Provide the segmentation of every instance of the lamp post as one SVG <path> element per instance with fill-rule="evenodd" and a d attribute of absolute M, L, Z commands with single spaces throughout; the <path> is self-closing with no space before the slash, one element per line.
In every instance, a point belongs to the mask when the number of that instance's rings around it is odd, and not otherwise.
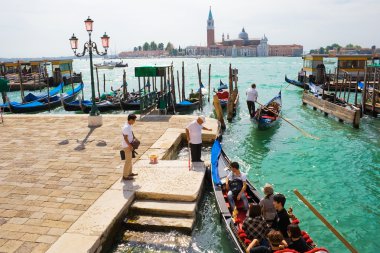
<path fill-rule="evenodd" d="M 94 52 L 98 55 L 102 56 L 107 54 L 107 50 L 109 47 L 109 38 L 110 38 L 105 32 L 104 34 L 101 38 L 102 45 L 105 50 L 105 52 L 99 52 L 97 46 L 97 44 L 91 40 L 91 34 L 93 30 L 93 23 L 94 21 L 88 17 L 89 18 L 84 21 L 85 23 L 85 27 L 89 35 L 89 39 L 84 45 L 83 51 L 82 53 L 78 53 L 76 52 L 78 48 L 78 38 L 73 34 L 71 38 L 69 39 L 70 41 L 71 47 L 73 51 L 75 56 L 79 57 L 83 57 L 86 53 L 87 50 L 90 58 L 91 87 L 92 91 L 92 105 L 90 113 L 90 116 L 99 116 L 100 114 L 95 102 L 95 87 L 94 82 L 93 65 L 93 61 L 92 57 Z M 90 122 L 89 125 L 90 127 Z"/>

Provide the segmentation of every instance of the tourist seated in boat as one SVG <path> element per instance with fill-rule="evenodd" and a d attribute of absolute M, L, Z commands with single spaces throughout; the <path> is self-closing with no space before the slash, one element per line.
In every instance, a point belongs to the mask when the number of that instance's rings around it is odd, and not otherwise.
<path fill-rule="evenodd" d="M 272 224 L 272 228 L 281 232 L 284 238 L 288 238 L 288 236 L 287 230 L 289 224 L 290 226 L 290 221 L 289 216 L 285 208 L 286 197 L 282 194 L 277 194 L 273 196 L 273 203 L 277 213 L 275 219 L 274 219 Z"/>
<path fill-rule="evenodd" d="M 242 227 L 242 228 L 247 236 L 248 239 L 252 241 L 252 240 L 256 239 L 260 245 L 268 245 L 268 242 L 266 240 L 266 236 L 270 230 L 270 229 L 267 223 L 261 214 L 261 208 L 259 204 L 250 204 L 249 209 L 248 216 L 244 221 Z"/>
<path fill-rule="evenodd" d="M 262 211 L 262 214 L 267 223 L 272 224 L 273 221 L 276 215 L 276 210 L 273 203 L 274 190 L 272 185 L 267 183 L 267 184 L 264 185 L 264 187 L 263 191 L 265 196 L 259 203 L 260 206 Z"/>
<path fill-rule="evenodd" d="M 287 248 L 287 244 L 282 235 L 280 231 L 272 230 L 268 233 L 267 238 L 269 242 L 269 247 L 267 246 L 254 246 L 257 245 L 257 240 L 253 240 L 251 244 L 247 247 L 246 252 L 247 253 L 272 253 L 278 250 L 281 250 Z"/>
<path fill-rule="evenodd" d="M 302 236 L 301 231 L 301 230 L 297 224 L 291 224 L 289 225 L 288 226 L 288 230 L 287 232 L 290 239 L 289 242 L 288 247 L 291 249 L 293 249 L 301 253 L 307 252 L 309 250 L 306 242 Z"/>
<path fill-rule="evenodd" d="M 238 201 L 243 201 L 245 210 L 248 210 L 248 200 L 245 194 L 246 188 L 246 174 L 240 171 L 238 162 L 231 162 L 230 167 L 231 167 L 231 171 L 227 177 L 226 182 L 226 189 L 228 192 L 228 198 L 230 205 L 231 209 L 234 210 L 235 208 L 235 199 Z"/>

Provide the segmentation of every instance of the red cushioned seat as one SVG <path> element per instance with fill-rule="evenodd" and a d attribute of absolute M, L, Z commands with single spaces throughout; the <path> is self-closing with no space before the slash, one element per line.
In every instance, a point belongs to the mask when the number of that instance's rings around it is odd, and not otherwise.
<path fill-rule="evenodd" d="M 251 240 L 246 238 L 244 241 L 245 244 L 248 245 L 252 242 Z"/>
<path fill-rule="evenodd" d="M 221 92 L 217 92 L 217 95 L 219 99 L 227 99 L 229 96 L 229 92 L 227 91 L 223 91 Z"/>

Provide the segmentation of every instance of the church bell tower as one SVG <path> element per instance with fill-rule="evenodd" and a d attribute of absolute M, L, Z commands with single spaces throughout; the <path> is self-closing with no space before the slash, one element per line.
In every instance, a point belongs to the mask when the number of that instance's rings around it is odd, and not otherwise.
<path fill-rule="evenodd" d="M 211 5 L 210 8 L 207 23 L 207 46 L 210 47 L 211 45 L 215 45 L 215 37 L 214 26 L 214 22 L 211 10 Z"/>

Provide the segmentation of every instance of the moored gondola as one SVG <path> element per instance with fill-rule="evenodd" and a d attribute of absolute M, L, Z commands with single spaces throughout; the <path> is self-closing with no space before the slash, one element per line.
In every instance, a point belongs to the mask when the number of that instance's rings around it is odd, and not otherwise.
<path fill-rule="evenodd" d="M 179 103 L 176 103 L 175 106 L 175 111 L 178 112 L 182 112 L 191 111 L 195 110 L 199 108 L 199 101 L 195 101 L 193 102 L 188 100 L 184 100 Z"/>
<path fill-rule="evenodd" d="M 70 90 L 65 93 L 57 95 L 50 97 L 50 99 L 46 98 L 41 101 L 36 101 L 28 103 L 21 104 L 17 104 L 10 102 L 9 103 L 9 107 L 11 112 L 14 113 L 20 113 L 37 112 L 50 110 L 58 107 L 61 106 L 61 99 L 62 99 L 66 102 L 70 102 L 74 100 L 79 93 L 83 88 L 83 83 L 79 84 L 74 90 Z"/>
<path fill-rule="evenodd" d="M 39 101 L 41 102 L 42 101 L 50 96 L 51 97 L 58 94 L 63 88 L 64 84 L 63 82 L 56 87 L 50 90 L 49 93 L 37 94 L 33 93 L 29 93 L 24 97 L 23 102 L 24 103 L 14 102 L 10 102 L 14 105 L 18 105 L 32 102 Z M 0 104 L 0 107 L 3 111 L 7 112 L 11 111 L 9 109 L 9 103 L 7 102 L 3 104 Z"/>
<path fill-rule="evenodd" d="M 292 80 L 288 78 L 287 77 L 285 74 L 285 81 L 290 84 L 292 84 L 300 88 L 304 89 L 309 90 L 309 85 L 307 83 L 303 83 L 295 80 Z"/>
<path fill-rule="evenodd" d="M 121 105 L 119 100 L 109 101 L 110 100 L 106 100 L 104 101 L 96 102 L 96 106 L 100 112 L 103 112 L 117 110 L 122 110 Z M 92 103 L 82 103 L 82 101 L 79 102 L 81 102 L 80 105 L 81 109 L 83 112 L 88 113 L 90 112 L 92 107 Z"/>
<path fill-rule="evenodd" d="M 275 125 L 279 122 L 282 106 L 281 91 L 277 95 L 264 105 L 260 106 L 258 110 L 255 113 L 253 120 L 258 124 L 258 128 L 261 129 L 266 129 L 271 127 Z"/>
<path fill-rule="evenodd" d="M 218 211 L 221 216 L 221 221 L 226 230 L 227 233 L 237 252 L 246 252 L 246 249 L 251 241 L 247 237 L 242 228 L 243 222 L 246 217 L 246 212 L 243 207 L 243 204 L 241 200 L 236 202 L 236 206 L 238 211 L 236 215 L 230 207 L 227 196 L 227 192 L 225 186 L 226 179 L 230 170 L 229 166 L 231 162 L 223 150 L 219 141 L 216 139 L 211 150 L 211 165 L 212 185 L 217 204 Z M 247 185 L 246 194 L 249 204 L 255 203 L 258 204 L 262 198 L 261 195 L 253 185 L 247 180 Z M 311 250 L 307 253 L 325 253 L 329 251 L 322 248 L 316 248 L 314 242 L 310 239 L 308 242 L 308 246 Z M 297 223 L 299 222 L 294 215 L 292 218 L 292 223 Z M 307 233 L 303 231 L 304 237 L 310 237 Z M 295 251 L 287 251 L 290 252 L 297 252 Z"/>

